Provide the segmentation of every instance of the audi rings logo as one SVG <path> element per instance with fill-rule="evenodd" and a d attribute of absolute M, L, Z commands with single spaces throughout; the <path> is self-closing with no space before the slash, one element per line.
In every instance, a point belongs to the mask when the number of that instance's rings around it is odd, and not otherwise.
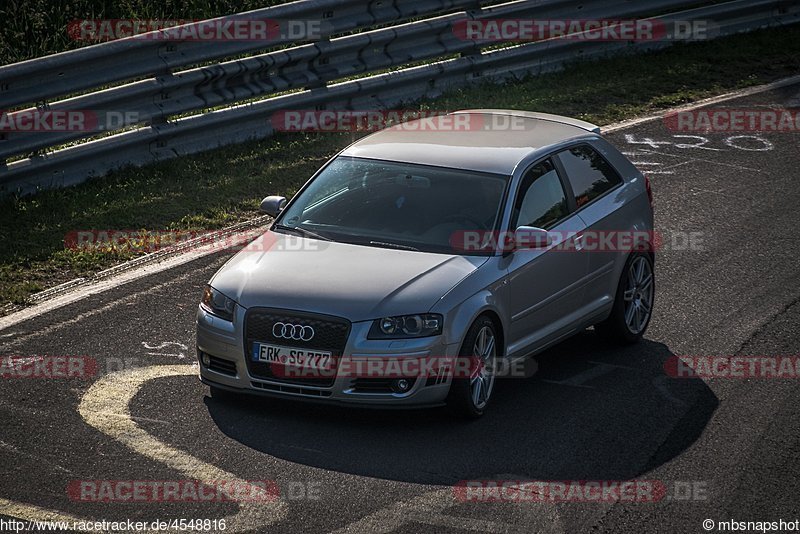
<path fill-rule="evenodd" d="M 299 341 L 310 341 L 316 333 L 312 327 L 304 325 L 297 325 L 279 322 L 274 324 L 272 331 L 274 337 L 294 340 Z"/>

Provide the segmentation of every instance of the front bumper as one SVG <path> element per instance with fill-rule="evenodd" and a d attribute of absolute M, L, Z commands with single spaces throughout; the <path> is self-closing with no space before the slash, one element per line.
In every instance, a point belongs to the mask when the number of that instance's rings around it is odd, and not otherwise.
<path fill-rule="evenodd" d="M 381 387 L 383 382 L 365 380 L 350 373 L 337 373 L 332 382 L 326 385 L 315 384 L 313 380 L 271 379 L 252 375 L 245 359 L 250 353 L 250 347 L 245 347 L 245 310 L 238 306 L 233 324 L 222 320 L 198 307 L 197 320 L 197 343 L 198 357 L 205 352 L 209 357 L 212 365 L 206 365 L 200 360 L 200 377 L 203 383 L 233 392 L 257 394 L 286 398 L 336 404 L 363 405 L 381 407 L 419 407 L 441 405 L 445 400 L 449 390 L 451 378 L 445 371 L 436 376 L 414 376 L 414 383 L 408 391 L 399 393 Z M 386 361 L 392 358 L 416 360 L 420 362 L 434 358 L 437 363 L 456 360 L 459 348 L 457 344 L 445 345 L 442 336 L 404 340 L 367 340 L 367 334 L 372 321 L 352 323 L 346 344 L 338 361 L 340 368 L 343 361 L 350 362 L 350 368 L 368 368 L 368 361 L 376 358 Z M 412 363 L 409 368 L 423 368 Z"/>

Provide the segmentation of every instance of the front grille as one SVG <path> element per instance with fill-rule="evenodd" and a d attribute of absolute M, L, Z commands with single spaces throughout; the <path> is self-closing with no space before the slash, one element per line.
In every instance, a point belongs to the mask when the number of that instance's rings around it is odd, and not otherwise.
<path fill-rule="evenodd" d="M 256 378 L 288 383 L 320 387 L 330 387 L 335 379 L 335 373 L 323 373 L 324 376 L 294 377 L 289 378 L 273 371 L 273 364 L 253 361 L 252 357 L 253 343 L 258 342 L 331 352 L 336 366 L 345 349 L 351 326 L 349 321 L 336 317 L 324 315 L 263 308 L 255 308 L 247 311 L 245 318 L 245 359 L 250 375 Z M 279 338 L 273 335 L 273 326 L 279 322 L 297 325 L 310 326 L 314 329 L 314 337 L 308 341 Z"/>
<path fill-rule="evenodd" d="M 235 362 L 228 360 L 209 355 L 210 361 L 208 368 L 213 371 L 230 376 L 236 376 L 236 366 Z"/>

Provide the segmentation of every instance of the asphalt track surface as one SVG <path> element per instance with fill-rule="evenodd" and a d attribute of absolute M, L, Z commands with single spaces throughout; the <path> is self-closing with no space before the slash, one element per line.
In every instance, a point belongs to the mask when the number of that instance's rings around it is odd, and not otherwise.
<path fill-rule="evenodd" d="M 483 419 L 465 424 L 442 410 L 388 412 L 327 407 L 248 397 L 232 402 L 215 401 L 197 378 L 194 357 L 194 315 L 202 286 L 229 256 L 219 253 L 97 294 L 0 331 L 0 356 L 86 355 L 100 362 L 99 376 L 73 379 L 8 378 L 0 381 L 0 520 L 61 518 L 103 520 L 228 519 L 226 531 L 315 532 L 704 532 L 703 520 L 790 521 L 800 518 L 800 382 L 796 379 L 669 378 L 664 365 L 674 355 L 800 355 L 800 268 L 795 241 L 800 201 L 800 135 L 789 133 L 760 133 L 734 139 L 730 133 L 703 133 L 704 139 L 678 137 L 659 120 L 615 132 L 607 136 L 651 177 L 656 200 L 657 227 L 666 240 L 657 257 L 656 311 L 644 342 L 624 350 L 598 341 L 591 329 L 539 356 L 535 377 L 500 381 L 490 412 Z M 66 488 L 80 480 L 196 480 L 272 480 L 280 487 L 281 499 L 267 503 L 84 502 L 70 497 Z M 461 502 L 451 486 L 468 479 L 563 481 L 656 481 L 667 493 L 657 502 Z M 797 104 L 799 85 L 732 100 L 722 107 L 739 108 Z"/>

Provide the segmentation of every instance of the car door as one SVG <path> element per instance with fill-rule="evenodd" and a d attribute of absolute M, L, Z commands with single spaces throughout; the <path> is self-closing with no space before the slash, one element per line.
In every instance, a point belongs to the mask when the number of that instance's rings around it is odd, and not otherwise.
<path fill-rule="evenodd" d="M 555 241 L 545 248 L 516 248 L 508 257 L 508 308 L 511 313 L 508 352 L 511 357 L 521 356 L 568 334 L 583 298 L 583 282 L 588 270 L 587 258 L 581 250 L 580 237 L 585 227 L 582 219 L 574 214 L 574 200 L 562 176 L 560 176 L 552 159 L 548 158 L 532 165 L 524 174 L 514 198 L 509 229 L 514 230 L 520 226 L 532 226 L 547 229 Z"/>
<path fill-rule="evenodd" d="M 623 201 L 617 193 L 624 182 L 617 172 L 598 151 L 587 143 L 582 143 L 558 153 L 556 165 L 560 164 L 568 180 L 574 195 L 578 214 L 586 226 L 584 245 L 588 260 L 588 276 L 584 301 L 593 309 L 599 309 L 613 302 L 617 281 L 616 263 L 628 253 L 624 250 L 625 238 L 630 235 L 630 224 L 626 219 L 626 214 L 621 208 Z"/>

